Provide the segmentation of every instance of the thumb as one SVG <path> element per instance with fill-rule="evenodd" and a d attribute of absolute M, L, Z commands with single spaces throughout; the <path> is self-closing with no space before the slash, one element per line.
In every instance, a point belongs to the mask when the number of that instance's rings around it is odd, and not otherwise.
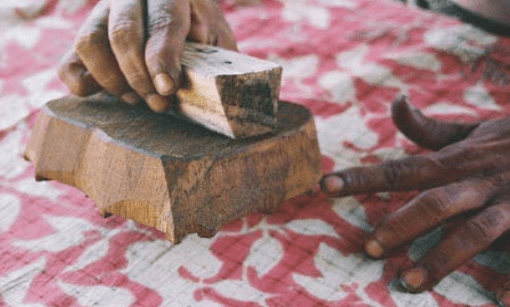
<path fill-rule="evenodd" d="M 473 124 L 449 122 L 442 121 L 424 116 L 421 111 L 414 107 L 408 102 L 408 98 L 404 95 L 401 95 L 392 102 L 392 117 L 394 122 L 397 127 L 404 135 L 417 144 L 425 148 L 437 150 L 449 145 L 465 139 L 479 124 L 477 123 Z"/>

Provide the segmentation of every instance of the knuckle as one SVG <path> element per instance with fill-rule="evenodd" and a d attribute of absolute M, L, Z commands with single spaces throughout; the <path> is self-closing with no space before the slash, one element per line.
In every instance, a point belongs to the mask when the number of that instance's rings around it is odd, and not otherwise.
<path fill-rule="evenodd" d="M 174 23 L 174 19 L 169 15 L 160 15 L 150 19 L 149 26 L 149 33 L 152 33 L 159 30 L 177 26 Z"/>
<path fill-rule="evenodd" d="M 422 199 L 427 210 L 430 211 L 430 216 L 433 217 L 439 218 L 445 215 L 449 215 L 451 209 L 452 199 L 448 193 L 444 193 L 443 191 L 439 191 L 437 188 L 426 193 Z"/>
<path fill-rule="evenodd" d="M 475 161 L 480 160 L 480 157 L 484 157 L 484 151 L 479 147 L 464 143 L 458 143 L 444 148 L 443 147 L 441 161 L 448 169 L 457 173 L 463 173 L 472 168 L 472 162 Z"/>
<path fill-rule="evenodd" d="M 59 77 L 66 85 L 72 93 L 78 96 L 86 96 L 86 85 L 84 81 L 74 74 L 71 68 L 71 63 L 60 64 L 57 70 Z"/>
<path fill-rule="evenodd" d="M 471 238 L 474 243 L 478 243 L 486 245 L 491 243 L 493 241 L 498 237 L 498 230 L 501 226 L 503 222 L 502 213 L 500 209 L 495 207 L 491 207 L 483 212 L 475 218 L 468 221 L 467 224 L 468 234 Z"/>
<path fill-rule="evenodd" d="M 107 34 L 103 31 L 90 31 L 92 32 L 87 32 L 79 35 L 76 39 L 75 44 L 75 49 L 77 53 L 82 55 L 86 55 L 92 50 L 103 47 L 107 40 Z"/>
<path fill-rule="evenodd" d="M 157 32 L 164 31 L 170 31 L 175 33 L 179 33 L 184 31 L 185 27 L 184 23 L 177 20 L 169 14 L 158 14 L 160 15 L 152 16 L 149 20 L 148 32 L 150 36 L 151 35 Z"/>
<path fill-rule="evenodd" d="M 137 29 L 137 25 L 132 21 L 127 20 L 123 21 L 117 22 L 110 27 L 109 32 L 109 36 L 111 44 L 115 46 L 128 47 L 133 44 L 133 41 L 137 39 L 137 36 L 141 36 L 141 32 Z"/>
<path fill-rule="evenodd" d="M 395 189 L 401 186 L 403 179 L 404 173 L 408 171 L 407 166 L 403 163 L 394 160 L 390 160 L 382 164 L 382 169 L 384 178 L 387 185 L 389 189 Z"/>

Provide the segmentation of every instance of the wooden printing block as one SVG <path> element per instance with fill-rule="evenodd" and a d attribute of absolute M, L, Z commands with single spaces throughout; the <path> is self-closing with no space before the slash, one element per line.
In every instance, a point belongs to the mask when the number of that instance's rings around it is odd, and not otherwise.
<path fill-rule="evenodd" d="M 313 117 L 305 107 L 280 101 L 274 127 L 266 134 L 240 139 L 232 139 L 181 119 L 164 114 L 155 114 L 143 105 L 133 107 L 119 102 L 112 96 L 101 93 L 87 98 L 65 97 L 46 104 L 37 120 L 24 156 L 35 164 L 35 175 L 37 180 L 49 179 L 73 186 L 83 191 L 96 203 L 102 215 L 116 214 L 156 228 L 165 233 L 169 240 L 176 243 L 182 240 L 186 234 L 195 232 L 204 237 L 213 236 L 223 224 L 254 212 L 271 212 L 285 200 L 314 189 L 321 176 L 321 155 L 319 151 Z"/>

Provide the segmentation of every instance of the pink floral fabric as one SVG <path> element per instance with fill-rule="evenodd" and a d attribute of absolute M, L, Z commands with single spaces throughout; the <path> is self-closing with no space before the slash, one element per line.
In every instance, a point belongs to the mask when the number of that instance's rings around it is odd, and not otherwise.
<path fill-rule="evenodd" d="M 298 197 L 287 202 L 271 215 L 255 214 L 228 224 L 212 240 L 190 235 L 179 245 L 172 245 L 158 231 L 119 217 L 101 218 L 95 204 L 80 191 L 56 182 L 34 182 L 34 168 L 22 159 L 22 154 L 40 107 L 49 100 L 69 93 L 56 76 L 56 66 L 64 51 L 72 45 L 74 35 L 96 1 L 80 0 L 19 0 L 0 2 L 0 192 L 0 306 L 388 306 L 392 307 L 437 306 L 494 306 L 491 293 L 510 271 L 509 253 L 495 250 L 484 252 L 446 278 L 430 292 L 411 294 L 400 292 L 395 281 L 401 268 L 422 256 L 440 238 L 440 229 L 420 239 L 385 261 L 369 259 L 363 253 L 363 240 L 383 216 L 401 206 L 416 193 L 382 193 L 330 200 L 321 194 Z M 284 68 L 281 98 L 308 106 L 315 114 L 324 172 L 426 152 L 405 139 L 391 123 L 389 105 L 400 91 L 408 94 L 412 102 L 428 115 L 446 119 L 473 121 L 510 115 L 510 39 L 489 34 L 455 20 L 385 0 L 263 0 L 259 6 L 241 6 L 225 0 L 223 7 L 243 52 L 280 63 Z"/>

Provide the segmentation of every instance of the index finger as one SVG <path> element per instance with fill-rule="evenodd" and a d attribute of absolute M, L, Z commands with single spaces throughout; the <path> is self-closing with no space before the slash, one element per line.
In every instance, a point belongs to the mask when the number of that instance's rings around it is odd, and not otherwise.
<path fill-rule="evenodd" d="M 120 68 L 127 81 L 136 92 L 145 99 L 148 105 L 155 111 L 161 111 L 169 107 L 170 103 L 166 98 L 161 96 L 157 93 L 146 67 L 145 60 L 145 45 L 144 18 L 145 6 L 144 1 L 138 0 L 116 0 L 111 2 L 110 12 L 108 26 L 108 32 L 111 45 L 113 51 Z"/>
<path fill-rule="evenodd" d="M 365 193 L 369 193 L 387 191 L 398 191 L 428 188 L 441 185 L 452 181 L 452 174 L 448 174 L 448 169 L 430 155 L 421 155 L 406 158 L 399 160 L 388 160 L 377 165 L 361 167 L 356 167 L 327 175 L 321 180 L 321 188 L 328 196 L 337 197 Z"/>
<path fill-rule="evenodd" d="M 152 0 L 147 2 L 147 17 L 148 37 L 145 52 L 145 59 L 148 71 L 153 80 L 158 93 L 162 95 L 169 95 L 174 93 L 179 86 L 181 75 L 181 67 L 180 60 L 184 50 L 186 38 L 190 29 L 190 5 L 189 1 L 163 0 Z"/>

